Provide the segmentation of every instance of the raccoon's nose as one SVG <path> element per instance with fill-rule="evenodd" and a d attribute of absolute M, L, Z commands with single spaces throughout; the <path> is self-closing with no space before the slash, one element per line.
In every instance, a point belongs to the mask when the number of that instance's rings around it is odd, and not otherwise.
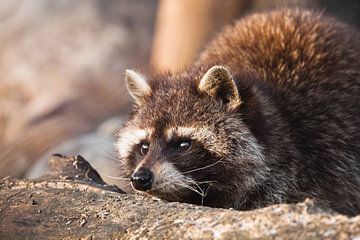
<path fill-rule="evenodd" d="M 139 168 L 136 172 L 135 171 L 131 177 L 131 181 L 133 186 L 136 190 L 145 191 L 150 190 L 152 185 L 153 179 L 153 174 L 149 169 L 145 168 Z"/>

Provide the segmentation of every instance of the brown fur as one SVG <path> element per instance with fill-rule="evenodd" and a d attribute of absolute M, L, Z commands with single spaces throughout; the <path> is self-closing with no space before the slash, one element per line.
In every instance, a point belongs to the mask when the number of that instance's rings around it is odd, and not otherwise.
<path fill-rule="evenodd" d="M 133 129 L 154 129 L 147 139 L 140 140 L 150 142 L 149 152 L 144 156 L 138 155 L 136 143 L 127 155 L 120 155 L 123 175 L 130 176 L 139 163 L 155 172 L 156 179 L 163 176 L 152 167 L 163 162 L 172 163 L 176 170 L 193 181 L 204 191 L 202 196 L 180 186 L 178 192 L 164 194 L 165 187 L 161 193 L 148 192 L 167 199 L 208 205 L 218 207 L 232 207 L 238 209 L 248 209 L 265 206 L 274 203 L 302 201 L 307 197 L 313 198 L 321 204 L 347 214 L 357 214 L 360 210 L 360 59 L 360 34 L 353 29 L 335 20 L 310 11 L 296 10 L 279 10 L 268 13 L 252 15 L 224 29 L 203 52 L 195 65 L 175 74 L 162 73 L 149 76 L 147 80 L 152 93 L 143 96 L 143 103 L 136 106 L 132 115 L 120 131 L 120 143 L 125 141 L 121 133 Z M 206 136 L 198 133 L 188 133 L 193 146 L 188 152 L 180 153 L 171 145 L 181 141 L 183 137 L 174 136 L 175 140 L 167 141 L 164 133 L 170 128 L 178 127 L 202 128 L 212 133 L 200 140 L 192 136 Z M 234 80 L 208 81 L 216 87 L 201 88 L 201 79 L 209 73 L 208 68 L 221 64 Z M 213 77 L 223 79 L 226 74 L 217 72 Z M 176 185 L 175 177 L 169 176 L 170 184 Z M 210 145 L 222 151 L 211 151 Z M 236 85 L 237 92 L 233 90 L 231 83 Z"/>

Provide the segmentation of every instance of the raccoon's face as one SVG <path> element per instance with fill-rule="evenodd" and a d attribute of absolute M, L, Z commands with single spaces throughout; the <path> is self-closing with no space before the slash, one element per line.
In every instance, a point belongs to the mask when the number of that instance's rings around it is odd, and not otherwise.
<path fill-rule="evenodd" d="M 235 83 L 227 69 L 220 66 L 214 66 L 206 72 L 200 69 L 189 70 L 185 73 L 174 75 L 157 76 L 147 79 L 140 74 L 130 70 L 126 71 L 126 80 L 128 89 L 136 104 L 133 113 L 118 133 L 119 138 L 116 145 L 119 155 L 122 176 L 131 178 L 132 185 L 135 190 L 159 197 L 169 201 L 179 201 L 223 207 L 234 207 L 230 204 L 235 191 L 245 195 L 247 189 L 255 188 L 264 169 L 261 150 L 252 134 L 242 121 L 239 113 L 242 103 Z"/>

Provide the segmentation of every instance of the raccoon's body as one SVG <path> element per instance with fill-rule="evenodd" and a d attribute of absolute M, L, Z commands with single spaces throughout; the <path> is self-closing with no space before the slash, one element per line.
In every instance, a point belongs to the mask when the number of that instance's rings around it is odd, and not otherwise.
<path fill-rule="evenodd" d="M 197 62 L 188 68 L 175 74 L 159 73 L 145 77 L 129 69 L 126 78 L 129 91 L 136 103 L 133 113 L 119 132 L 118 146 L 122 177 L 130 177 L 134 188 L 170 201 L 181 201 L 217 207 L 231 207 L 237 209 L 252 209 L 275 203 L 302 201 L 309 196 L 319 203 L 343 213 L 352 215 L 360 212 L 360 36 L 358 32 L 343 24 L 314 12 L 299 10 L 279 10 L 273 12 L 253 15 L 237 22 L 220 33 L 203 52 Z"/>

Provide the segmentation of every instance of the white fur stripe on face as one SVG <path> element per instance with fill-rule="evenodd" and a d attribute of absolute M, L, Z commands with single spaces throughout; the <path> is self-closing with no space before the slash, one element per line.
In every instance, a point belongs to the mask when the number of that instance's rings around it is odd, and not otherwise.
<path fill-rule="evenodd" d="M 165 129 L 164 133 L 165 135 L 165 137 L 168 142 L 175 136 L 186 138 L 192 138 L 197 129 L 192 127 L 172 127 L 174 128 Z"/>
<path fill-rule="evenodd" d="M 222 155 L 226 154 L 228 151 L 226 144 L 224 142 L 220 141 L 219 136 L 213 131 L 209 128 L 205 127 L 174 127 L 167 129 L 164 131 L 165 137 L 168 142 L 175 136 L 182 138 L 187 138 L 195 140 L 201 143 L 205 148 L 214 153 L 221 156 Z"/>
<path fill-rule="evenodd" d="M 138 144 L 142 141 L 148 139 L 151 133 L 152 132 L 147 129 L 129 129 L 125 131 L 120 133 L 119 136 L 118 140 L 115 144 L 115 146 L 118 151 L 121 158 L 125 158 L 129 156 L 133 147 Z"/>

